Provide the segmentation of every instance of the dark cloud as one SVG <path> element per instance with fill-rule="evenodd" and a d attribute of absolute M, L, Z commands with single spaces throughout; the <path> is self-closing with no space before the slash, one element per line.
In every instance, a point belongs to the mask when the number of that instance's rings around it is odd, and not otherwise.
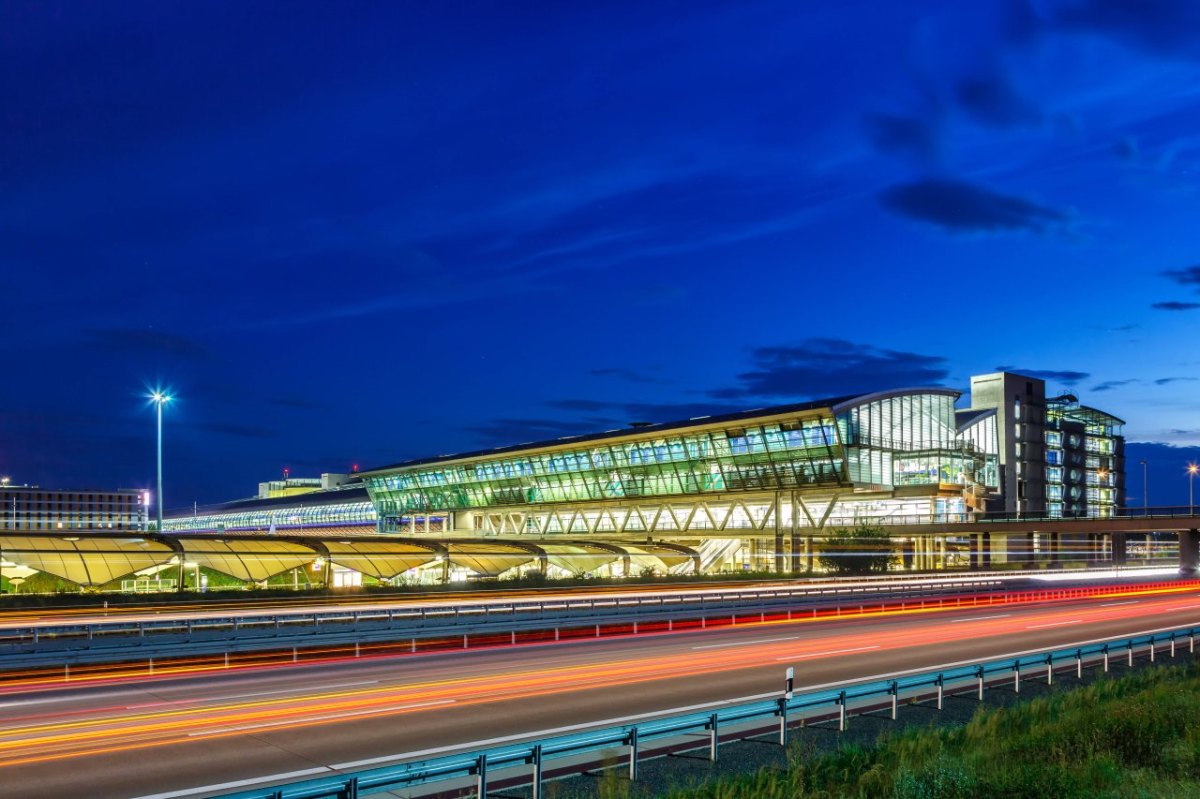
<path fill-rule="evenodd" d="M 1199 378 L 1194 377 L 1173 376 L 1175 377 L 1167 377 L 1154 380 L 1155 385 L 1162 386 L 1175 382 L 1190 381 L 1194 381 Z"/>
<path fill-rule="evenodd" d="M 317 402 L 302 398 L 276 397 L 268 400 L 268 404 L 276 407 L 306 410 L 329 410 L 331 407 L 323 403 Z"/>
<path fill-rule="evenodd" d="M 487 423 L 465 427 L 468 431 L 476 434 L 486 443 L 500 446 L 558 438 L 565 436 L 597 432 L 604 427 L 595 419 L 583 419 L 569 420 L 522 418 L 499 418 Z"/>
<path fill-rule="evenodd" d="M 795 399 L 847 394 L 890 387 L 937 384 L 947 378 L 946 358 L 879 348 L 838 339 L 812 338 L 793 346 L 763 347 L 752 351 L 753 368 L 738 375 L 739 385 L 707 392 L 710 396 L 720 399 L 751 397 Z"/>
<path fill-rule="evenodd" d="M 586 399 L 563 399 L 546 402 L 546 406 L 562 410 L 593 412 L 607 412 L 608 415 L 595 418 L 596 423 L 608 426 L 622 425 L 632 422 L 646 421 L 658 423 L 690 419 L 695 417 L 733 413 L 747 409 L 739 405 L 707 402 L 654 403 L 648 402 L 605 401 Z"/>
<path fill-rule="evenodd" d="M 934 163 L 939 156 L 940 144 L 938 129 L 934 122 L 914 116 L 875 113 L 866 115 L 863 120 L 864 130 L 869 141 L 880 152 L 888 155 L 913 158 L 922 163 Z"/>
<path fill-rule="evenodd" d="M 1004 75 L 994 74 L 970 78 L 962 81 L 957 87 L 957 99 L 965 111 L 979 123 L 993 127 L 1006 128 L 1040 123 L 1042 119 L 1042 113 L 1033 103 L 1019 95 Z"/>
<path fill-rule="evenodd" d="M 1200 4 L 1192 0 L 1085 0 L 1069 4 L 1059 10 L 1053 21 L 1064 29 L 1096 33 L 1137 48 L 1157 54 L 1200 58 Z"/>
<path fill-rule="evenodd" d="M 1090 390 L 1094 392 L 1100 392 L 1109 391 L 1123 386 L 1137 383 L 1139 381 L 1135 379 L 1125 379 L 1121 380 L 1115 380 L 1105 381 L 1094 386 Z"/>
<path fill-rule="evenodd" d="M 636 370 L 624 367 L 608 367 L 588 370 L 590 375 L 598 377 L 614 377 L 631 382 L 640 383 L 651 383 L 658 382 L 657 377 Z"/>
<path fill-rule="evenodd" d="M 999 193 L 987 188 L 964 181 L 947 179 L 926 179 L 892 187 L 883 192 L 880 199 L 884 207 L 896 213 L 933 224 L 952 231 L 985 231 L 989 232 L 1026 231 L 1042 234 L 1064 229 L 1070 221 L 1070 216 L 1064 212 L 1017 197 Z"/>
<path fill-rule="evenodd" d="M 1070 370 L 1049 370 L 1027 369 L 1010 366 L 996 366 L 997 371 L 1009 372 L 1032 377 L 1048 381 L 1055 381 L 1072 386 L 1090 377 L 1090 373 Z"/>
<path fill-rule="evenodd" d="M 1193 265 L 1183 269 L 1175 270 L 1166 270 L 1160 274 L 1170 279 L 1180 285 L 1193 288 L 1200 288 L 1200 265 Z"/>
<path fill-rule="evenodd" d="M 113 355 L 127 355 L 137 357 L 157 357 L 168 356 L 190 360 L 209 360 L 212 356 L 211 351 L 204 345 L 192 339 L 147 327 L 148 328 L 112 328 L 87 330 L 85 333 L 90 343 L 97 348 Z"/>
<path fill-rule="evenodd" d="M 1124 136 L 1117 141 L 1113 147 L 1114 153 L 1120 160 L 1130 162 L 1137 161 L 1140 155 L 1140 149 L 1136 140 L 1131 136 Z"/>
<path fill-rule="evenodd" d="M 264 439 L 276 437 L 276 432 L 262 427 L 218 422 L 195 422 L 186 424 L 189 428 L 203 432 L 212 433 L 242 438 L 257 439 Z"/>
<path fill-rule="evenodd" d="M 1154 303 L 1151 307 L 1156 310 L 1175 311 L 1183 311 L 1194 310 L 1200 308 L 1200 303 L 1193 302 L 1165 301 Z"/>

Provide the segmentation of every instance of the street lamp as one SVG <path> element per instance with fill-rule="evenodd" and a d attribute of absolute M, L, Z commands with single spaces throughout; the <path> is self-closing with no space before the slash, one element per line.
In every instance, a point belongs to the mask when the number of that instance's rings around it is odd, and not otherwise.
<path fill-rule="evenodd" d="M 1143 459 L 1140 462 L 1143 468 L 1143 499 L 1144 515 L 1148 515 L 1148 465 L 1147 460 Z"/>
<path fill-rule="evenodd" d="M 1193 488 L 1194 478 L 1200 468 L 1196 463 L 1189 463 L 1187 469 L 1189 477 L 1189 515 L 1194 515 L 1194 493 Z"/>
<path fill-rule="evenodd" d="M 163 407 L 172 400 L 171 396 L 160 390 L 156 390 L 150 396 L 151 401 L 155 404 L 157 413 L 157 487 L 156 510 L 157 526 L 155 531 L 161 535 L 163 527 L 163 512 L 162 441 L 162 421 Z"/>

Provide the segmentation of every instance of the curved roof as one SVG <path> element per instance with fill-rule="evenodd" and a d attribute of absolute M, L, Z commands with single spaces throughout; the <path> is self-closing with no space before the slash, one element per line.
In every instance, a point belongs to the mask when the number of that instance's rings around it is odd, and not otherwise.
<path fill-rule="evenodd" d="M 908 387 L 870 393 L 844 399 L 831 407 L 834 412 L 840 412 L 861 405 L 907 395 L 933 394 L 952 397 L 956 400 L 963 395 L 961 391 L 940 387 Z"/>
<path fill-rule="evenodd" d="M 339 565 L 385 581 L 410 569 L 427 564 L 438 558 L 439 552 L 436 546 L 405 542 L 361 540 L 322 540 L 321 545 L 327 552 L 330 560 Z"/>
<path fill-rule="evenodd" d="M 664 433 L 752 420 L 780 415 L 831 408 L 855 400 L 857 395 L 792 404 L 760 408 L 744 411 L 696 417 L 684 420 L 633 426 L 596 433 L 562 437 L 557 439 L 531 442 L 473 451 L 405 461 L 360 472 L 359 476 L 368 477 L 400 470 L 465 460 L 500 457 L 521 452 L 576 446 L 609 439 L 635 437 L 639 440 L 653 440 Z"/>
<path fill-rule="evenodd" d="M 146 538 L 132 537 L 58 536 L 0 536 L 0 557 L 34 570 L 55 576 L 82 586 L 97 587 L 140 571 L 169 563 L 176 554 L 175 549 L 166 543 Z"/>
<path fill-rule="evenodd" d="M 306 566 L 323 555 L 318 549 L 292 541 L 274 538 L 238 539 L 175 537 L 187 560 L 245 581 L 262 581 L 293 568 Z"/>

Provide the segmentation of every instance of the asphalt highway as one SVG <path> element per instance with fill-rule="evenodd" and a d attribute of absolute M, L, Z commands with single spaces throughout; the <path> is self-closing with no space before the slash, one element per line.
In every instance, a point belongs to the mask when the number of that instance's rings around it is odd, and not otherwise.
<path fill-rule="evenodd" d="M 777 622 L 705 630 L 411 656 L 371 658 L 184 678 L 151 678 L 105 686 L 45 688 L 0 694 L 0 784 L 10 796 L 100 799 L 203 796 L 216 785 L 274 775 L 302 776 L 371 766 L 416 753 L 437 754 L 471 742 L 518 737 L 590 722 L 617 721 L 658 711 L 778 695 L 785 667 L 795 666 L 797 690 L 1135 633 L 1200 623 L 1200 593 L 1193 592 L 1031 605 L 899 613 L 863 619 Z"/>

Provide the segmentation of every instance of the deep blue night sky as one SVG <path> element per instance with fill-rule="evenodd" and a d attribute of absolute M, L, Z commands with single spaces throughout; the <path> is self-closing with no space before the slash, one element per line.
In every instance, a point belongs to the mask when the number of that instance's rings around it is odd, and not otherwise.
<path fill-rule="evenodd" d="M 1141 504 L 1140 456 L 1151 459 L 1151 504 L 1187 501 L 1182 467 L 1200 443 L 1200 334 L 1200 4 L 1184 0 L 1041 2 L 704 2 L 572 3 L 16 2 L 0 5 L 0 298 L 0 474 L 52 487 L 148 485 L 153 471 L 153 417 L 144 388 L 162 382 L 180 397 L 167 414 L 167 505 L 247 496 L 260 479 L 378 465 L 413 457 L 898 385 L 967 385 L 969 374 L 1014 366 L 1126 419 L 1131 448 L 1129 502 Z"/>

